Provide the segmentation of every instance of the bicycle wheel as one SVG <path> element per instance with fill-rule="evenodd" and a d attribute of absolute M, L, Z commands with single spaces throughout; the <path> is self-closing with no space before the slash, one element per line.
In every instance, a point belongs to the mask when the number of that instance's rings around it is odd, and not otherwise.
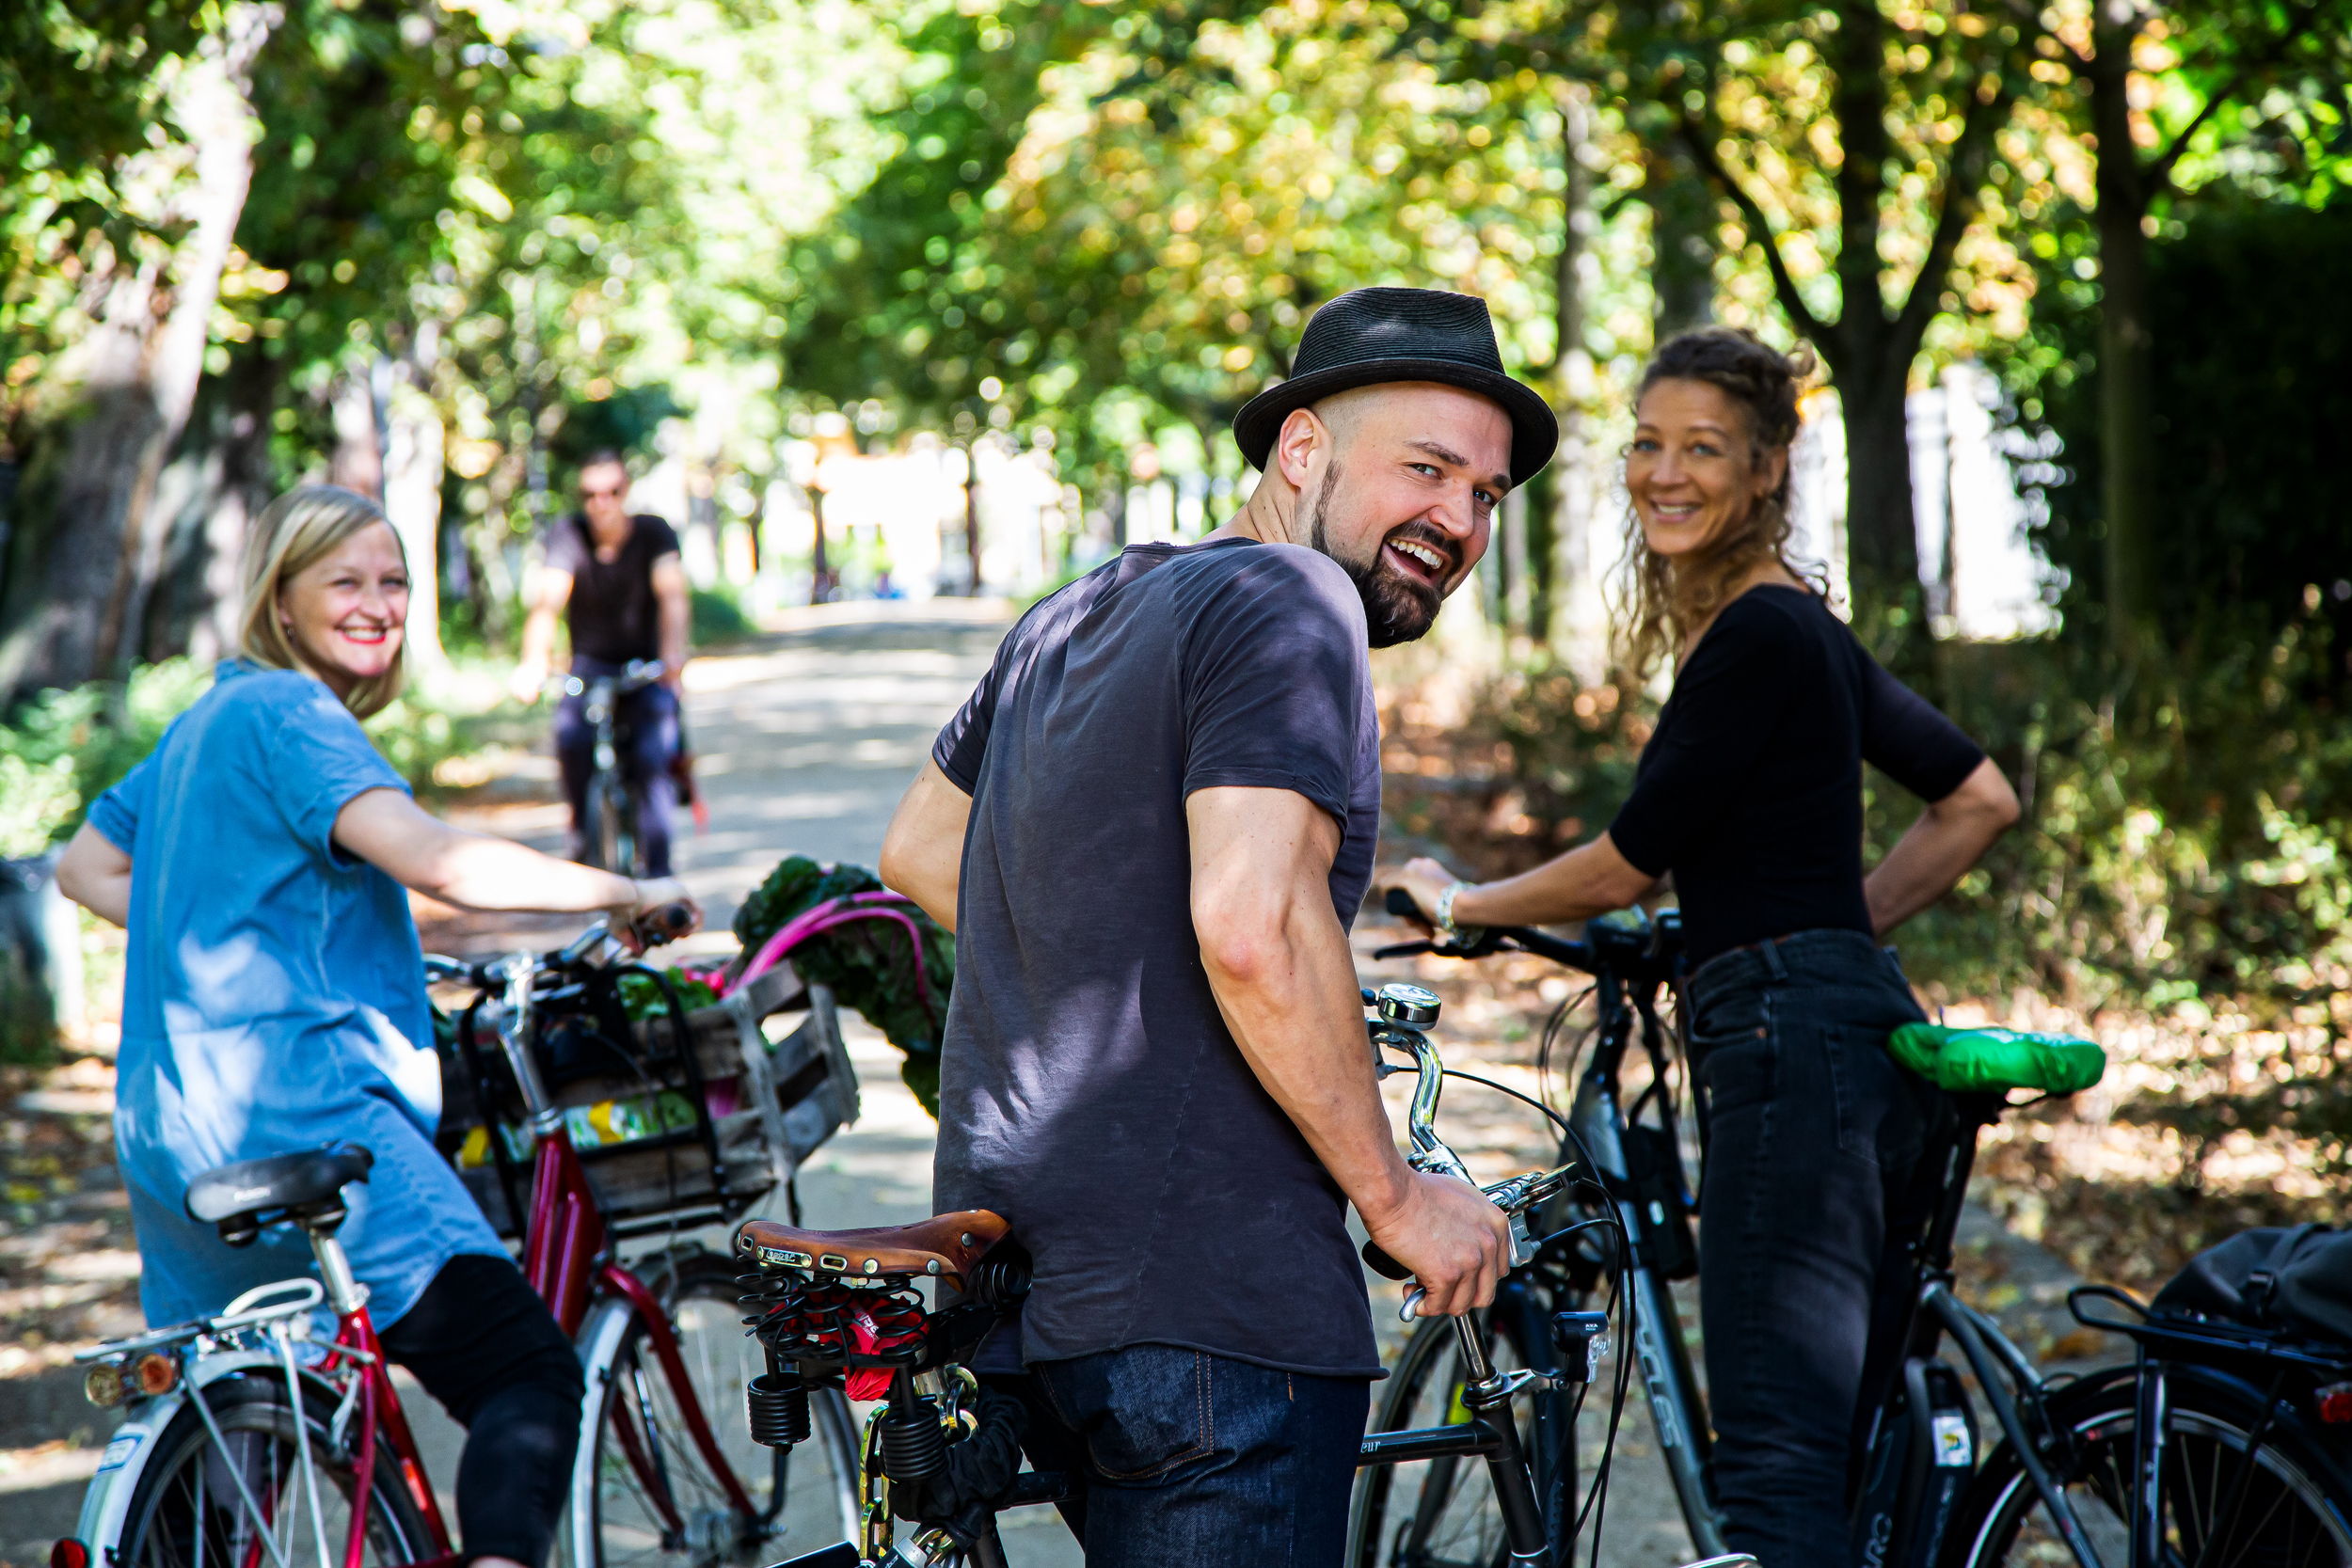
<path fill-rule="evenodd" d="M 613 772 L 599 772 L 592 778 L 588 785 L 582 850 L 585 863 L 627 877 L 633 873 L 632 824 L 628 821 L 629 804 L 623 780 Z"/>
<path fill-rule="evenodd" d="M 2352 1561 L 2352 1528 L 2345 1517 L 2352 1478 L 2305 1436 L 2293 1420 L 2263 1422 L 2262 1397 L 2244 1384 L 2177 1366 L 2168 1378 L 2162 1560 L 2213 1568 L 2342 1568 Z M 2052 1421 L 2074 1435 L 2074 1456 L 2057 1479 L 2103 1563 L 2128 1563 L 2137 1420 L 2137 1377 L 2130 1368 L 2118 1368 L 2054 1392 L 2048 1400 Z M 1946 1563 L 1955 1568 L 2074 1560 L 2006 1442 L 1989 1453 L 1947 1536 Z M 2263 1427 L 2251 1465 L 2246 1464 L 2249 1433 Z"/>
<path fill-rule="evenodd" d="M 281 1377 L 260 1374 L 221 1379 L 202 1389 L 221 1435 L 218 1445 L 194 1407 L 183 1408 L 166 1430 L 141 1474 L 126 1512 L 118 1550 L 94 1542 L 104 1560 L 120 1568 L 171 1568 L 285 1562 L 342 1568 L 348 1540 L 358 1465 L 328 1438 L 335 1409 L 313 1396 L 302 1418 L 312 1467 L 306 1481 L 294 1411 Z M 433 1555 L 425 1525 L 380 1436 L 368 1501 L 363 1562 L 387 1565 L 415 1562 Z"/>
<path fill-rule="evenodd" d="M 681 1404 L 639 1318 L 630 1322 L 604 1375 L 591 1368 L 591 1399 L 600 1401 L 596 1422 L 591 1529 L 574 1558 L 580 1568 L 675 1568 L 679 1563 L 759 1565 L 855 1537 L 858 1517 L 856 1441 L 846 1401 L 838 1389 L 811 1390 L 813 1437 L 788 1450 L 769 1449 L 750 1439 L 746 1402 L 747 1381 L 766 1370 L 760 1346 L 744 1332 L 734 1269 L 724 1259 L 697 1249 L 675 1260 L 664 1277 L 647 1281 L 668 1307 L 687 1380 L 728 1466 L 753 1504 L 754 1513 L 742 1515 L 690 1431 Z"/>
<path fill-rule="evenodd" d="M 1504 1527 L 1484 1459 L 1447 1458 L 1364 1468 L 1359 1474 L 1352 1509 L 1346 1562 L 1353 1568 L 1487 1568 L 1510 1560 Z M 1391 1377 L 1372 1430 L 1395 1431 L 1442 1426 L 1470 1418 L 1461 1398 L 1466 1380 L 1458 1338 L 1451 1318 L 1424 1320 L 1414 1333 Z M 1517 1315 L 1495 1314 L 1485 1324 L 1487 1354 L 1499 1370 L 1550 1367 L 1552 1359 L 1544 1346 L 1540 1362 L 1531 1361 Z M 1538 1396 L 1514 1402 L 1523 1451 L 1534 1454 L 1536 1401 L 1565 1396 Z"/>

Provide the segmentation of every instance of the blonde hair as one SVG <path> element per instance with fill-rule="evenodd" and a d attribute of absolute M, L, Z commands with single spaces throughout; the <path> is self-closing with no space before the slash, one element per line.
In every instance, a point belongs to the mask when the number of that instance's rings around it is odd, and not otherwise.
<path fill-rule="evenodd" d="M 247 660 L 265 669 L 308 670 L 278 612 L 285 581 L 310 567 L 357 533 L 388 520 L 377 503 L 349 489 L 329 485 L 304 485 L 278 498 L 259 515 L 246 550 L 239 652 Z M 343 700 L 350 711 L 362 721 L 384 709 L 400 694 L 405 679 L 405 638 L 383 674 L 360 681 Z"/>
<path fill-rule="evenodd" d="M 1629 506 L 1627 556 L 1619 604 L 1619 657 L 1636 682 L 1645 679 L 1670 649 L 1679 650 L 1692 629 L 1708 622 L 1753 570 L 1769 559 L 1822 591 L 1821 573 L 1803 571 L 1788 559 L 1790 476 L 1785 470 L 1780 484 L 1703 550 L 1678 563 L 1649 549 L 1638 515 Z M 1635 403 L 1660 381 L 1698 380 L 1716 387 L 1740 407 L 1749 428 L 1751 462 L 1760 467 L 1773 451 L 1789 447 L 1801 424 L 1797 394 L 1815 368 L 1814 356 L 1804 348 L 1786 354 L 1772 348 L 1745 328 L 1714 326 L 1679 334 L 1660 349 L 1642 377 Z"/>

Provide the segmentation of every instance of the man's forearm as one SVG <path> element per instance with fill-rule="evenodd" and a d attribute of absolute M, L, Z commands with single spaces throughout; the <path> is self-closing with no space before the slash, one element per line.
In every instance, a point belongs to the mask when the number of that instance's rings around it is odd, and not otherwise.
<path fill-rule="evenodd" d="M 553 609 L 543 603 L 533 607 L 527 616 L 521 639 L 520 662 L 527 667 L 544 669 L 551 665 L 558 616 Z"/>
<path fill-rule="evenodd" d="M 691 605 L 687 594 L 682 591 L 662 594 L 660 599 L 660 647 L 661 660 L 673 679 L 681 673 L 690 657 Z"/>

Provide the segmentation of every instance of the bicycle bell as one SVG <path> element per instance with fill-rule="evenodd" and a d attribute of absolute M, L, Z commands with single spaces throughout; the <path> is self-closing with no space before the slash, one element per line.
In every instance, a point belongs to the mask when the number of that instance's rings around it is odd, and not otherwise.
<path fill-rule="evenodd" d="M 1375 997 L 1375 1005 L 1382 1021 L 1394 1024 L 1422 1027 L 1436 1023 L 1442 1001 L 1435 992 L 1420 986 L 1400 982 L 1392 982 L 1380 987 Z"/>

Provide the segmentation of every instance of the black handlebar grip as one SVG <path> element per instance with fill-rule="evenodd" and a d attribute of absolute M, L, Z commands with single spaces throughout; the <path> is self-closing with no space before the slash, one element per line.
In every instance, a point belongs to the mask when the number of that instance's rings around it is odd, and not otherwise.
<path fill-rule="evenodd" d="M 1360 1251 L 1364 1262 L 1376 1273 L 1391 1280 L 1403 1281 L 1413 1278 L 1412 1271 L 1401 1264 L 1375 1243 L 1367 1241 Z"/>
<path fill-rule="evenodd" d="M 638 917 L 634 924 L 636 934 L 648 945 L 657 945 L 688 934 L 693 927 L 693 914 L 688 904 L 671 903 Z"/>
<path fill-rule="evenodd" d="M 1410 894 L 1402 888 L 1391 888 L 1386 893 L 1385 907 L 1388 913 L 1395 917 L 1417 920 L 1426 923 L 1429 918 L 1421 909 Z"/>

